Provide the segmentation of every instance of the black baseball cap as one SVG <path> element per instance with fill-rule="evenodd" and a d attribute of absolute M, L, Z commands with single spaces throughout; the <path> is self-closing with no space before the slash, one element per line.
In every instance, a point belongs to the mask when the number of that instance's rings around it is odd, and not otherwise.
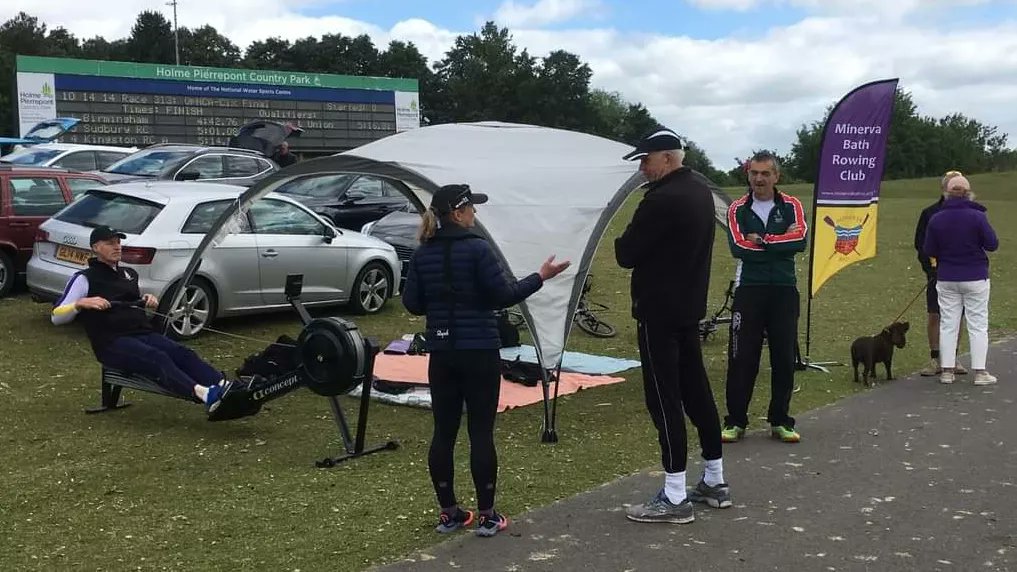
<path fill-rule="evenodd" d="M 671 150 L 680 150 L 684 148 L 684 144 L 680 137 L 672 130 L 662 126 L 658 126 L 642 138 L 637 144 L 635 149 L 622 158 L 626 160 L 635 160 L 640 159 L 652 152 Z"/>
<path fill-rule="evenodd" d="M 464 184 L 443 185 L 432 197 L 430 206 L 440 215 L 445 215 L 450 213 L 469 204 L 482 204 L 488 201 L 488 195 L 479 193 L 473 193 L 468 185 Z"/>
<path fill-rule="evenodd" d="M 127 238 L 125 234 L 114 229 L 104 225 L 94 228 L 90 235 L 90 246 L 93 245 L 97 242 L 111 239 L 115 237 L 122 239 L 126 239 Z"/>

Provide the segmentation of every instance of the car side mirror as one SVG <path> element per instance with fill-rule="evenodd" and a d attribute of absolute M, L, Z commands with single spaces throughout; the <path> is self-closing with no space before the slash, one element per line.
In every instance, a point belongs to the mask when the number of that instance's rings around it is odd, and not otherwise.
<path fill-rule="evenodd" d="M 198 180 L 200 177 L 200 173 L 197 171 L 183 171 L 178 173 L 175 179 L 179 181 L 189 181 Z"/>
<path fill-rule="evenodd" d="M 331 244 L 336 237 L 337 233 L 336 229 L 326 225 L 323 234 L 323 241 L 328 244 Z"/>

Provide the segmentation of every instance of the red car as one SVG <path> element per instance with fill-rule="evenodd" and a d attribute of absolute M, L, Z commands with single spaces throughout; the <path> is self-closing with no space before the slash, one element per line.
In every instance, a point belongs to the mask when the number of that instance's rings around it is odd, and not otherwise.
<path fill-rule="evenodd" d="M 11 165 L 0 165 L 0 297 L 6 296 L 12 288 L 18 275 L 24 273 L 28 260 L 32 257 L 34 239 L 39 225 L 87 190 L 107 183 L 102 177 L 94 174 L 49 167 L 23 167 Z"/>

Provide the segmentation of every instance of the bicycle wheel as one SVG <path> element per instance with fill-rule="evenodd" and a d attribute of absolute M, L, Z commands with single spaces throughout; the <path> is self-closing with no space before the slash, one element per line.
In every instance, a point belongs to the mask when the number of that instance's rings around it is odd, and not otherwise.
<path fill-rule="evenodd" d="M 616 331 L 614 327 L 608 323 L 601 320 L 591 313 L 585 312 L 581 313 L 577 313 L 575 319 L 576 324 L 585 332 L 595 337 L 604 338 L 612 337 L 616 335 Z"/>

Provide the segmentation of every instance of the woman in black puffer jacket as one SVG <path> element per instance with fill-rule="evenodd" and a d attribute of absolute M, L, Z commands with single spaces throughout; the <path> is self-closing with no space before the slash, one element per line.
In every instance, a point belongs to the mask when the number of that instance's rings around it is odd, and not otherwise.
<path fill-rule="evenodd" d="M 453 484 L 453 452 L 465 402 L 471 446 L 471 470 L 476 488 L 479 516 L 476 532 L 480 536 L 493 536 L 508 525 L 508 519 L 494 511 L 497 464 L 493 433 L 500 388 L 500 339 L 495 311 L 519 303 L 540 289 L 544 281 L 557 275 L 569 266 L 569 262 L 555 263 L 552 255 L 538 271 L 516 282 L 507 274 L 485 238 L 471 230 L 475 224 L 475 205 L 487 202 L 486 194 L 473 194 L 467 185 L 446 185 L 433 195 L 430 208 L 424 214 L 419 236 L 421 244 L 410 261 L 402 298 L 406 310 L 416 315 L 426 315 L 426 342 L 430 356 L 428 373 L 434 423 L 434 430 L 429 453 L 429 470 L 441 509 L 437 532 L 450 532 L 473 523 L 473 512 L 458 507 Z"/>

